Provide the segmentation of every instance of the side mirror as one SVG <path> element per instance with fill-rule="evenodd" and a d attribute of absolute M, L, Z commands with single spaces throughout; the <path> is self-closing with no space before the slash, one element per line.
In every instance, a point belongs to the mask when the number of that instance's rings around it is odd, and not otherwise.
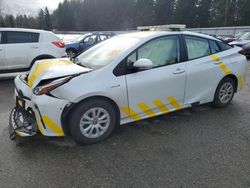
<path fill-rule="evenodd" d="M 149 59 L 142 58 L 138 60 L 133 64 L 134 69 L 135 68 L 140 69 L 151 69 L 153 66 L 153 64 L 151 60 Z"/>

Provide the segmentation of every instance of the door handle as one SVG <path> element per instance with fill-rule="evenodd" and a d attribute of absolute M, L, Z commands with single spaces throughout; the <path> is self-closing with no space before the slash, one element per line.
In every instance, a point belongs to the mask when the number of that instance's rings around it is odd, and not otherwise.
<path fill-rule="evenodd" d="M 185 70 L 180 68 L 178 68 L 172 73 L 175 74 L 181 74 L 185 72 Z"/>
<path fill-rule="evenodd" d="M 30 48 L 34 49 L 38 49 L 40 47 L 34 46 Z"/>
<path fill-rule="evenodd" d="M 222 64 L 222 62 L 215 62 L 214 65 L 218 65 Z"/>
<path fill-rule="evenodd" d="M 3 51 L 3 49 L 0 49 L 0 51 Z"/>

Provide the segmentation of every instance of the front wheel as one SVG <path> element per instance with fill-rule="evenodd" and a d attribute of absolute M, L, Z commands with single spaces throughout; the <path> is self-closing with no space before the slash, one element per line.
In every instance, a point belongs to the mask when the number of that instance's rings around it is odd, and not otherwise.
<path fill-rule="evenodd" d="M 216 107 L 224 107 L 228 105 L 232 100 L 234 96 L 234 94 L 236 90 L 236 86 L 235 82 L 232 78 L 226 77 L 220 82 L 216 90 L 216 92 L 214 98 L 213 105 Z"/>
<path fill-rule="evenodd" d="M 82 103 L 73 111 L 70 121 L 70 132 L 73 137 L 75 141 L 81 144 L 89 144 L 98 142 L 103 140 L 107 138 L 112 132 L 113 131 L 118 118 L 117 117 L 116 113 L 112 105 L 108 102 L 104 100 L 96 99 L 97 100 L 93 100 Z"/>
<path fill-rule="evenodd" d="M 73 49 L 69 49 L 68 51 L 67 49 L 67 53 L 68 57 L 72 58 L 73 57 L 77 54 L 77 51 Z"/>

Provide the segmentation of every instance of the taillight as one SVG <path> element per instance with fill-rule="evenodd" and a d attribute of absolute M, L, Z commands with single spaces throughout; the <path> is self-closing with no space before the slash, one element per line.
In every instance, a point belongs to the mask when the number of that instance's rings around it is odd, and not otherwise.
<path fill-rule="evenodd" d="M 59 41 L 56 41 L 51 43 L 60 48 L 64 48 L 65 46 L 65 44 L 64 43 Z"/>

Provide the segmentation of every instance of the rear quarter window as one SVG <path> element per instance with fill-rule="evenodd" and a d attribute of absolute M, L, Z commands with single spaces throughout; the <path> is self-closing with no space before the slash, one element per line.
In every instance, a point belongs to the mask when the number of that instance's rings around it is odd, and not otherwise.
<path fill-rule="evenodd" d="M 212 54 L 219 53 L 221 51 L 220 48 L 216 42 L 217 41 L 211 40 L 209 40 L 211 51 Z"/>
<path fill-rule="evenodd" d="M 229 49 L 233 48 L 233 47 L 225 43 L 221 42 L 218 41 L 217 43 L 220 48 L 221 51 L 229 50 Z"/>
<path fill-rule="evenodd" d="M 39 33 L 27 32 L 21 32 L 11 31 L 7 31 L 5 34 L 5 38 L 4 43 L 7 44 L 24 43 L 35 43 L 39 42 L 39 35 L 40 35 Z"/>

